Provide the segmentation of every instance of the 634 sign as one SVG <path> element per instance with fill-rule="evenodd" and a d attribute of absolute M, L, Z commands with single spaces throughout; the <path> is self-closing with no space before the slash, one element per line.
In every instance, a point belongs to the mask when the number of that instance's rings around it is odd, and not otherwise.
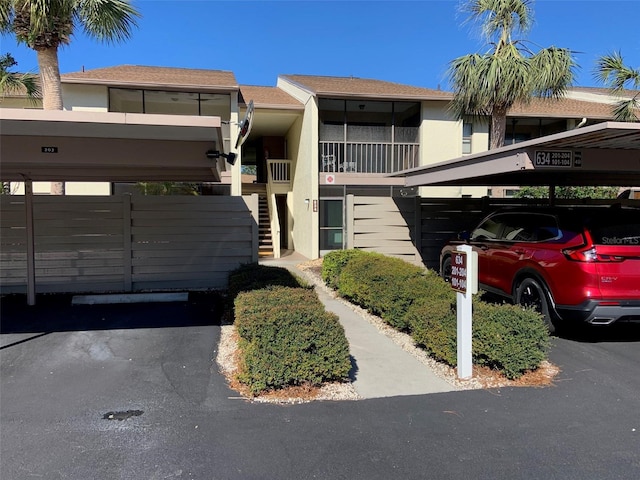
<path fill-rule="evenodd" d="M 540 168 L 551 167 L 570 168 L 573 166 L 572 157 L 573 159 L 572 151 L 536 151 L 535 154 L 534 163 L 535 167 L 542 167 Z"/>
<path fill-rule="evenodd" d="M 451 261 L 451 285 L 454 290 L 463 293 L 467 293 L 467 253 L 454 250 Z"/>

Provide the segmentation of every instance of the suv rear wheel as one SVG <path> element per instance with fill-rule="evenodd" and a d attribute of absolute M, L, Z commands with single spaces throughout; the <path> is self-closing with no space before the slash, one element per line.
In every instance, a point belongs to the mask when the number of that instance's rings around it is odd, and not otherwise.
<path fill-rule="evenodd" d="M 534 308 L 537 311 L 543 315 L 545 323 L 550 333 L 555 333 L 556 328 L 551 319 L 548 298 L 546 288 L 538 281 L 532 278 L 526 278 L 517 286 L 516 297 L 516 303 L 522 306 Z"/>
<path fill-rule="evenodd" d="M 443 260 L 441 268 L 441 276 L 446 282 L 450 283 L 451 281 L 451 270 L 452 272 L 451 265 L 451 258 L 452 257 L 448 256 Z"/>

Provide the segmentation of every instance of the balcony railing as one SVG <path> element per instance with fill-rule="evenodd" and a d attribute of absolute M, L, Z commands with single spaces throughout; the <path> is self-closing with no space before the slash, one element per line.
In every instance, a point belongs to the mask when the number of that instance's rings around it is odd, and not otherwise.
<path fill-rule="evenodd" d="M 274 194 L 281 194 L 289 192 L 291 189 L 291 185 L 292 165 L 290 160 L 282 160 L 278 159 L 274 160 L 267 160 L 268 186 Z"/>
<path fill-rule="evenodd" d="M 344 142 L 323 141 L 319 143 L 319 169 L 321 173 L 339 172 L 354 173 L 392 173 L 419 166 L 419 143 L 395 143 Z"/>
<path fill-rule="evenodd" d="M 290 184 L 291 178 L 291 160 L 267 160 L 268 170 L 268 179 L 269 183 L 282 184 Z"/>

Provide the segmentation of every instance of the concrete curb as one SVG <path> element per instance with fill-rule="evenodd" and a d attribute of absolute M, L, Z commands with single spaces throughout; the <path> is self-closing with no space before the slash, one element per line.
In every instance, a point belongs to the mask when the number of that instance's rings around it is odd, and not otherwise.
<path fill-rule="evenodd" d="M 93 295 L 77 295 L 72 298 L 72 305 L 116 304 L 171 302 L 186 302 L 188 299 L 188 292 L 176 292 L 174 293 L 150 293 L 128 294 L 115 294 Z"/>

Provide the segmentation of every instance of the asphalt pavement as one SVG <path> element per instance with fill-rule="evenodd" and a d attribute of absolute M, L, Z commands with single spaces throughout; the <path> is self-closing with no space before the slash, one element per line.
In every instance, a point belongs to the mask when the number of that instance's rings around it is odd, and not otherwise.
<path fill-rule="evenodd" d="M 640 328 L 635 324 L 554 341 L 550 359 L 562 369 L 553 387 L 541 388 L 509 388 L 388 397 L 355 401 L 328 401 L 286 406 L 248 402 L 229 389 L 214 360 L 220 333 L 218 304 L 212 299 L 194 297 L 188 302 L 165 304 L 97 305 L 71 306 L 68 298 L 55 296 L 32 307 L 2 298 L 0 366 L 0 479 L 308 479 L 631 479 L 640 477 L 640 379 L 636 372 L 640 359 Z"/>

